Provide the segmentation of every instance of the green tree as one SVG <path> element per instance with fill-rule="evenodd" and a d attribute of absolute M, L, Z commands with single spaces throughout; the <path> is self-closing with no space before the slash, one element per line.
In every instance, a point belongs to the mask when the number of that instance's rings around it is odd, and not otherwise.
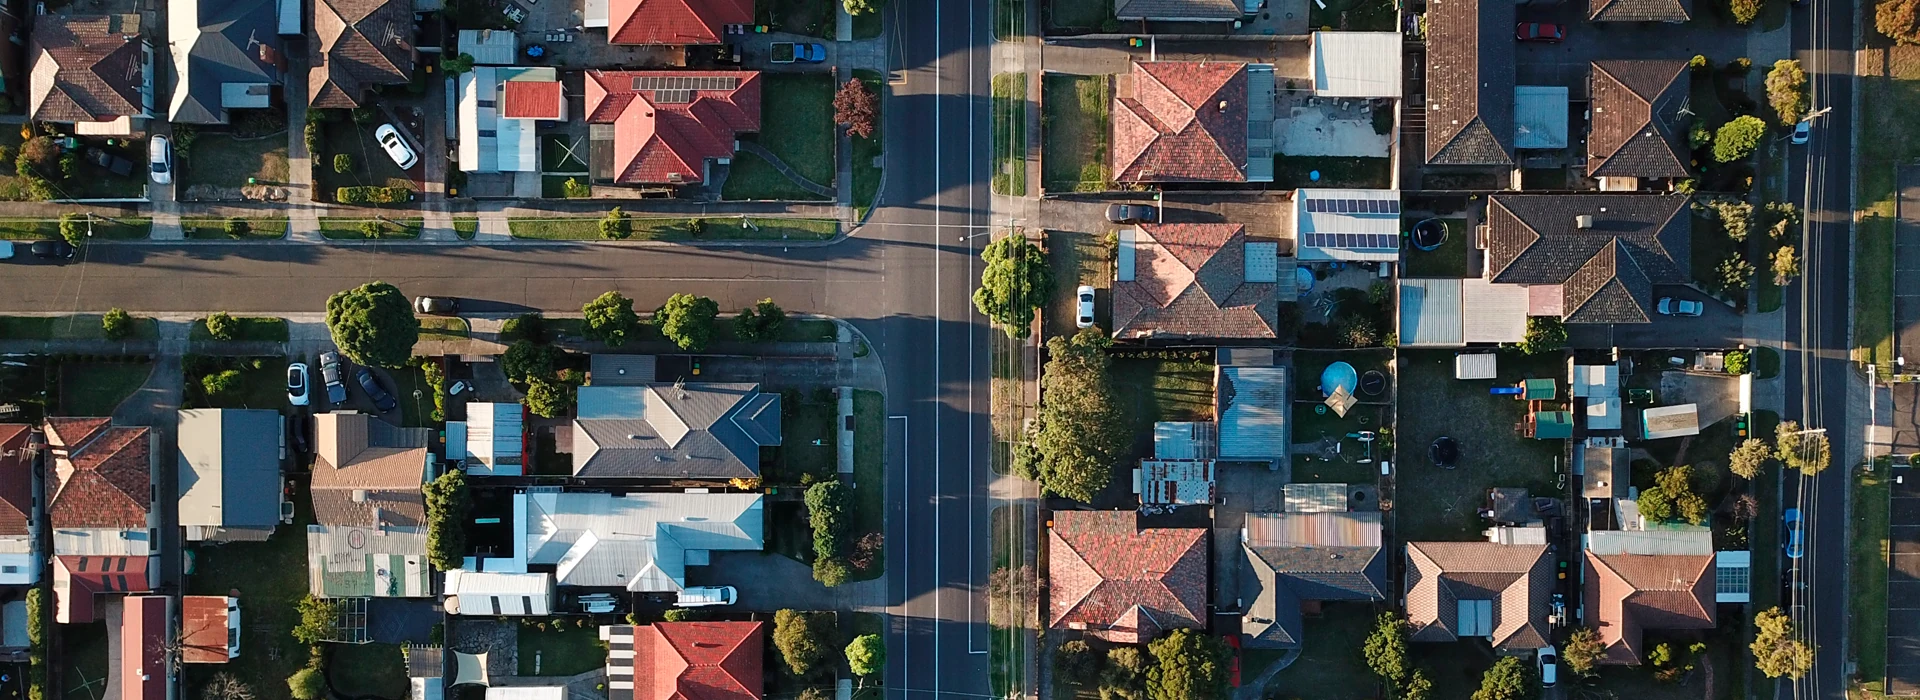
<path fill-rule="evenodd" d="M 980 287 L 974 292 L 974 302 L 977 309 L 1014 338 L 1026 338 L 1029 332 L 1034 310 L 1047 301 L 1054 287 L 1045 252 L 1028 242 L 1024 236 L 1016 233 L 992 242 L 982 249 L 981 256 L 985 264 Z"/>
<path fill-rule="evenodd" d="M 564 351 L 551 345 L 540 344 L 530 340 L 519 340 L 510 345 L 502 357 L 501 364 L 502 371 L 510 381 L 524 384 L 536 381 L 552 381 L 557 375 L 557 368 L 564 356 Z"/>
<path fill-rule="evenodd" d="M 1766 124 L 1758 118 L 1750 115 L 1744 115 L 1731 120 L 1720 127 L 1715 137 L 1713 145 L 1713 154 L 1716 161 L 1723 163 L 1742 161 L 1750 157 L 1765 136 Z"/>
<path fill-rule="evenodd" d="M 1110 361 L 1105 350 L 1112 342 L 1097 329 L 1088 327 L 1070 338 L 1056 337 L 1048 340 L 1049 359 L 1042 377 L 1043 397 L 1031 436 L 1035 477 L 1048 491 L 1077 501 L 1092 502 L 1094 495 L 1107 486 L 1114 466 L 1132 443 L 1110 376 Z"/>
<path fill-rule="evenodd" d="M 1640 516 L 1648 521 L 1663 522 L 1674 519 L 1675 508 L 1673 495 L 1656 486 L 1640 490 L 1637 505 Z"/>
<path fill-rule="evenodd" d="M 1121 646 L 1108 649 L 1106 666 L 1101 675 L 1099 693 L 1102 700 L 1145 700 L 1145 679 L 1148 667 L 1146 659 L 1139 648 L 1134 646 Z"/>
<path fill-rule="evenodd" d="M 1767 460 L 1773 457 L 1773 450 L 1766 442 L 1757 438 L 1747 438 L 1729 454 L 1729 470 L 1740 477 L 1751 480 L 1757 477 L 1763 469 Z"/>
<path fill-rule="evenodd" d="M 1433 689 L 1432 681 L 1428 678 L 1423 669 L 1416 668 L 1413 671 L 1400 700 L 1431 700 Z"/>
<path fill-rule="evenodd" d="M 334 342 L 347 357 L 359 364 L 392 368 L 402 367 L 412 355 L 412 348 L 418 339 L 420 325 L 406 297 L 394 285 L 376 281 L 333 294 L 326 303 L 326 322 Z"/>
<path fill-rule="evenodd" d="M 423 486 L 427 520 L 427 543 L 429 559 L 434 567 L 443 571 L 461 568 L 466 550 L 466 537 L 463 525 L 471 502 L 463 471 L 453 468 Z"/>
<path fill-rule="evenodd" d="M 1789 244 L 1780 246 L 1773 251 L 1770 260 L 1776 286 L 1784 286 L 1801 274 L 1797 246 Z"/>
<path fill-rule="evenodd" d="M 577 387 L 570 382 L 547 379 L 534 379 L 529 383 L 524 402 L 530 413 L 545 418 L 557 418 L 570 413 L 574 408 L 577 398 Z"/>
<path fill-rule="evenodd" d="M 831 613 L 798 611 L 790 609 L 782 609 L 775 612 L 774 621 L 773 642 L 787 668 L 795 676 L 804 677 L 810 675 L 826 658 L 832 640 L 837 639 L 838 633 Z"/>
<path fill-rule="evenodd" d="M 1097 684 L 1101 659 L 1086 641 L 1077 639 L 1065 642 L 1059 646 L 1055 653 L 1053 667 L 1056 678 L 1072 687 L 1091 687 Z M 1004 571 L 1008 570 L 1003 568 L 995 571 Z"/>
<path fill-rule="evenodd" d="M 203 391 L 210 397 L 224 395 L 238 388 L 241 383 L 241 374 L 238 370 L 227 369 L 203 375 L 201 382 Z"/>
<path fill-rule="evenodd" d="M 298 700 L 319 700 L 325 696 L 327 691 L 327 682 L 321 669 L 310 665 L 292 674 L 287 680 L 291 695 Z"/>
<path fill-rule="evenodd" d="M 335 172 L 339 174 L 347 174 L 352 172 L 354 165 L 353 156 L 348 153 L 338 153 L 333 156 L 332 165 Z"/>
<path fill-rule="evenodd" d="M 55 174 L 61 152 L 59 146 L 50 136 L 36 135 L 23 143 L 16 158 L 16 170 L 22 174 L 31 173 L 41 178 L 49 178 Z"/>
<path fill-rule="evenodd" d="M 664 336 L 682 350 L 698 352 L 705 349 L 713 336 L 713 322 L 718 316 L 718 305 L 710 298 L 684 293 L 679 293 L 670 297 L 656 313 L 653 319 Z"/>
<path fill-rule="evenodd" d="M 463 52 L 455 56 L 440 59 L 440 66 L 443 72 L 451 76 L 471 71 L 475 63 L 475 59 L 472 55 Z"/>
<path fill-rule="evenodd" d="M 1737 351 L 1726 352 L 1724 359 L 1724 369 L 1727 374 L 1738 375 L 1746 374 L 1750 368 L 1750 356 L 1746 351 Z"/>
<path fill-rule="evenodd" d="M 1604 646 L 1600 641 L 1596 631 L 1588 627 L 1580 627 L 1573 631 L 1561 650 L 1560 659 L 1572 673 L 1587 677 L 1592 674 L 1604 652 Z"/>
<path fill-rule="evenodd" d="M 1374 630 L 1368 637 L 1364 646 L 1364 654 L 1369 666 L 1387 685 L 1391 690 L 1397 690 L 1406 684 L 1409 674 L 1408 651 L 1408 626 L 1397 613 L 1389 611 L 1380 613 Z"/>
<path fill-rule="evenodd" d="M 229 217 L 224 224 L 224 231 L 229 237 L 238 238 L 245 236 L 252 229 L 250 224 L 246 219 L 239 217 Z"/>
<path fill-rule="evenodd" d="M 583 306 L 582 310 L 585 317 L 587 337 L 603 341 L 610 346 L 620 346 L 637 333 L 640 326 L 640 319 L 633 310 L 633 300 L 617 292 L 608 291 Z"/>
<path fill-rule="evenodd" d="M 1737 253 L 1733 253 L 1719 263 L 1716 269 L 1721 286 L 1728 290 L 1743 291 L 1748 287 L 1756 269 Z"/>
<path fill-rule="evenodd" d="M 1875 6 L 1875 23 L 1877 31 L 1903 44 L 1920 44 L 1920 0 L 1883 0 Z"/>
<path fill-rule="evenodd" d="M 116 307 L 109 310 L 102 316 L 102 330 L 104 337 L 110 340 L 123 340 L 131 336 L 134 330 L 131 316 L 124 310 Z"/>
<path fill-rule="evenodd" d="M 301 621 L 291 632 L 292 636 L 303 644 L 312 645 L 334 639 L 338 633 L 336 618 L 338 613 L 337 605 L 332 601 L 307 595 L 301 599 L 297 606 Z"/>
<path fill-rule="evenodd" d="M 1228 696 L 1228 674 L 1231 652 L 1220 638 L 1185 629 L 1177 629 L 1149 643 L 1148 648 L 1156 663 L 1147 672 L 1147 697 L 1151 700 L 1217 700 Z"/>
<path fill-rule="evenodd" d="M 210 337 L 216 340 L 229 341 L 234 340 L 238 329 L 238 322 L 228 312 L 217 312 L 205 318 L 204 324 Z"/>
<path fill-rule="evenodd" d="M 1803 431 L 1796 421 L 1782 421 L 1777 428 L 1775 456 L 1784 464 L 1805 474 L 1816 474 L 1830 465 L 1830 445 L 1824 432 Z"/>
<path fill-rule="evenodd" d="M 848 15 L 861 15 L 870 13 L 876 10 L 876 0 L 842 0 L 843 7 Z"/>
<path fill-rule="evenodd" d="M 618 207 L 613 207 L 599 223 L 601 236 L 606 239 L 613 240 L 621 240 L 630 237 L 632 231 L 631 218 Z"/>
<path fill-rule="evenodd" d="M 61 215 L 59 229 L 62 238 L 75 247 L 86 245 L 88 227 L 86 218 L 80 214 L 71 212 Z"/>
<path fill-rule="evenodd" d="M 30 648 L 37 652 L 44 651 L 46 641 L 46 630 L 51 618 L 52 609 L 49 605 L 50 591 L 44 583 L 28 590 L 26 601 L 27 609 L 27 631 Z"/>
<path fill-rule="evenodd" d="M 1535 316 L 1527 318 L 1525 335 L 1518 347 L 1525 354 L 1534 355 L 1561 351 L 1565 346 L 1568 337 L 1564 324 L 1560 319 L 1548 316 Z"/>
<path fill-rule="evenodd" d="M 1521 700 L 1532 695 L 1531 679 L 1525 668 L 1517 657 L 1508 656 L 1502 658 L 1484 673 L 1481 687 L 1472 696 L 1472 700 Z"/>
<path fill-rule="evenodd" d="M 806 490 L 804 499 L 809 515 L 810 526 L 813 534 L 813 546 L 816 559 L 830 559 L 839 557 L 844 553 L 845 537 L 848 529 L 849 497 L 845 485 L 836 479 L 815 483 Z"/>
<path fill-rule="evenodd" d="M 1730 0 L 1729 5 L 1730 12 L 1735 22 L 1741 26 L 1749 25 L 1758 18 L 1764 0 Z"/>
<path fill-rule="evenodd" d="M 857 676 L 873 676 L 882 672 L 886 666 L 887 652 L 885 642 L 879 634 L 864 634 L 854 639 L 844 650 L 851 672 Z"/>
<path fill-rule="evenodd" d="M 786 317 L 782 308 L 773 302 L 770 297 L 757 302 L 755 306 L 744 309 L 734 318 L 735 335 L 742 339 L 754 342 L 765 342 L 777 339 Z"/>
<path fill-rule="evenodd" d="M 513 342 L 524 340 L 534 343 L 542 343 L 546 341 L 544 317 L 538 313 L 526 313 L 508 320 L 503 324 L 500 334 L 500 339 L 504 341 Z"/>
<path fill-rule="evenodd" d="M 590 186 L 581 182 L 578 178 L 570 177 L 563 182 L 563 192 L 566 198 L 590 198 L 592 193 Z"/>
<path fill-rule="evenodd" d="M 1750 647 L 1757 668 L 1770 678 L 1785 676 L 1797 680 L 1811 668 L 1813 660 L 1812 649 L 1800 638 L 1792 620 L 1776 606 L 1757 614 L 1754 620 L 1756 631 L 1754 640 Z"/>
<path fill-rule="evenodd" d="M 1806 74 L 1797 60 L 1783 59 L 1777 61 L 1764 81 L 1770 104 L 1775 110 L 1782 125 L 1791 126 L 1806 118 L 1810 105 Z"/>
<path fill-rule="evenodd" d="M 1709 509 L 1708 505 L 1692 486 L 1693 480 L 1693 469 L 1688 465 L 1677 465 L 1663 470 L 1656 475 L 1655 479 L 1657 488 L 1671 498 L 1674 517 L 1694 525 L 1701 525 L 1705 523 Z"/>

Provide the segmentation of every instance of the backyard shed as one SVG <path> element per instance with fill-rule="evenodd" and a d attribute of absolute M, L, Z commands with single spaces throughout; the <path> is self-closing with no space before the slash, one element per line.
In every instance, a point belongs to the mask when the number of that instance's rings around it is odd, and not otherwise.
<path fill-rule="evenodd" d="M 513 66 L 516 62 L 517 47 L 515 32 L 508 30 L 474 29 L 464 29 L 457 32 L 457 53 L 472 55 L 475 65 L 483 66 Z"/>
<path fill-rule="evenodd" d="M 1696 435 L 1700 433 L 1697 404 L 1683 404 L 1683 405 L 1648 408 L 1642 412 L 1641 424 L 1644 438 L 1649 440 Z"/>
<path fill-rule="evenodd" d="M 1219 418 L 1219 459 L 1227 461 L 1265 462 L 1271 465 L 1288 458 L 1290 446 L 1290 413 L 1292 400 L 1287 367 L 1224 366 L 1216 368 L 1215 387 L 1216 414 Z"/>
<path fill-rule="evenodd" d="M 1380 32 L 1339 31 L 1335 32 L 1315 32 L 1312 36 L 1310 52 L 1315 94 L 1320 97 L 1397 98 L 1402 95 L 1402 70 L 1403 40 L 1399 32 Z"/>
<path fill-rule="evenodd" d="M 1523 392 L 1521 398 L 1530 401 L 1551 401 L 1557 397 L 1557 382 L 1550 378 L 1531 378 L 1523 380 L 1521 387 Z"/>
<path fill-rule="evenodd" d="M 1588 430 L 1620 430 L 1622 426 L 1622 401 L 1618 396 L 1606 398 L 1590 398 L 1584 400 L 1585 406 L 1584 410 Z"/>
<path fill-rule="evenodd" d="M 1455 379 L 1462 380 L 1470 380 L 1493 379 L 1497 377 L 1497 355 L 1492 353 L 1457 354 L 1455 360 Z"/>
<path fill-rule="evenodd" d="M 444 432 L 444 459 L 457 465 L 465 461 L 468 456 L 467 446 L 468 434 L 468 423 L 464 421 L 446 421 Z"/>
<path fill-rule="evenodd" d="M 552 614 L 553 578 L 550 573 L 506 573 L 480 572 L 456 569 L 445 572 L 445 608 L 449 614 L 480 616 L 542 616 Z"/>
<path fill-rule="evenodd" d="M 1573 422 L 1571 413 L 1567 411 L 1535 411 L 1530 418 L 1533 438 L 1542 440 L 1551 439 L 1567 439 L 1572 437 L 1573 431 Z"/>
<path fill-rule="evenodd" d="M 1143 460 L 1134 472 L 1134 491 L 1143 505 L 1186 505 L 1209 504 L 1214 502 L 1216 491 L 1214 460 Z"/>
<path fill-rule="evenodd" d="M 1605 365 L 1574 365 L 1571 374 L 1571 395 L 1576 398 L 1599 397 L 1619 397 L 1619 366 L 1612 364 Z"/>

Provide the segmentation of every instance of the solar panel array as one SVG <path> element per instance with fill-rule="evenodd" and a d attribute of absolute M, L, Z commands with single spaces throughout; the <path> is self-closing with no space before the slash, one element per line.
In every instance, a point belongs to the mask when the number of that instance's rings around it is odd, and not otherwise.
<path fill-rule="evenodd" d="M 738 78 L 733 76 L 666 76 L 642 75 L 633 77 L 632 83 L 634 91 L 653 90 L 677 90 L 690 91 L 705 90 L 709 91 L 720 90 L 731 90 L 738 86 Z"/>
<path fill-rule="evenodd" d="M 1396 215 L 1400 213 L 1400 201 L 1389 199 L 1357 199 L 1349 198 L 1329 199 L 1309 198 L 1304 202 L 1307 213 L 1344 213 L 1367 214 L 1389 214 Z"/>
<path fill-rule="evenodd" d="M 1398 249 L 1399 238 L 1398 234 L 1367 233 L 1306 233 L 1305 245 L 1320 248 L 1361 249 Z"/>

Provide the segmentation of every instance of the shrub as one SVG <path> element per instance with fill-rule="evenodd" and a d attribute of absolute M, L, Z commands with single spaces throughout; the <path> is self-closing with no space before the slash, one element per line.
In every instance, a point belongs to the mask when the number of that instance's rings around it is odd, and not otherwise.
<path fill-rule="evenodd" d="M 341 174 L 347 174 L 352 172 L 354 165 L 353 156 L 348 153 L 338 153 L 333 156 L 332 161 L 332 165 L 335 172 Z"/>
<path fill-rule="evenodd" d="M 316 157 L 324 151 L 323 133 L 319 122 L 310 119 L 304 126 L 304 139 L 306 148 L 310 157 Z M 310 117 L 315 113 L 309 112 Z"/>
<path fill-rule="evenodd" d="M 813 550 L 817 560 L 838 558 L 844 551 L 846 533 L 849 528 L 849 497 L 843 484 L 836 479 L 817 483 L 807 489 L 804 499 L 813 536 Z"/>
<path fill-rule="evenodd" d="M 1776 248 L 1771 255 L 1771 269 L 1774 274 L 1774 283 L 1779 286 L 1784 286 L 1800 275 L 1800 264 L 1796 245 L 1788 244 Z"/>
<path fill-rule="evenodd" d="M 400 203 L 411 201 L 413 195 L 410 189 L 403 187 L 356 186 L 336 188 L 336 200 L 342 204 L 369 205 Z"/>
<path fill-rule="evenodd" d="M 512 344 L 504 353 L 501 362 L 502 369 L 509 380 L 518 383 L 529 383 L 536 380 L 550 380 L 556 377 L 556 369 L 559 362 L 564 356 L 564 351 L 549 345 L 538 344 L 529 340 L 522 339 Z"/>
<path fill-rule="evenodd" d="M 463 525 L 470 503 L 470 498 L 462 470 L 451 469 L 423 486 L 427 514 L 427 543 L 429 559 L 434 567 L 444 571 L 462 567 L 466 546 L 466 539 Z"/>
<path fill-rule="evenodd" d="M 114 308 L 107 311 L 102 318 L 102 330 L 105 337 L 110 340 L 122 340 L 130 336 L 133 331 L 132 318 L 124 309 Z"/>
<path fill-rule="evenodd" d="M 1741 351 L 1727 352 L 1724 359 L 1724 369 L 1728 374 L 1739 375 L 1748 373 L 1750 366 L 1748 353 Z"/>
<path fill-rule="evenodd" d="M 563 184 L 564 195 L 568 198 L 591 198 L 591 188 L 577 178 L 573 177 L 569 177 Z"/>
<path fill-rule="evenodd" d="M 377 111 L 372 107 L 359 107 L 351 110 L 351 117 L 354 122 L 358 124 L 369 124 L 377 118 Z"/>
<path fill-rule="evenodd" d="M 813 564 L 813 577 L 825 587 L 833 587 L 841 585 L 847 582 L 851 574 L 850 567 L 840 557 L 816 559 Z"/>
<path fill-rule="evenodd" d="M 246 219 L 239 217 L 229 217 L 224 224 L 224 232 L 228 235 L 236 238 L 241 237 L 250 232 L 250 224 Z"/>
<path fill-rule="evenodd" d="M 1790 126 L 1806 118 L 1810 105 L 1806 75 L 1798 60 L 1783 59 L 1776 62 L 1765 80 L 1769 102 L 1776 112 L 1781 124 Z"/>
<path fill-rule="evenodd" d="M 617 207 L 613 207 L 599 223 L 600 234 L 604 239 L 615 240 L 622 240 L 630 237 L 632 230 L 630 216 Z"/>
<path fill-rule="evenodd" d="M 61 152 L 59 146 L 50 136 L 38 135 L 28 139 L 21 146 L 16 161 L 16 167 L 21 173 L 32 172 L 42 177 L 48 177 L 55 172 Z"/>
<path fill-rule="evenodd" d="M 301 643 L 310 645 L 332 640 L 338 633 L 336 617 L 338 611 L 336 602 L 307 595 L 296 605 L 302 621 L 292 630 L 291 635 Z"/>
<path fill-rule="evenodd" d="M 45 585 L 32 587 L 28 592 L 26 601 L 27 607 L 27 632 L 31 648 L 37 651 L 44 649 L 46 642 L 46 628 L 51 619 L 50 591 Z"/>
<path fill-rule="evenodd" d="M 287 682 L 292 696 L 298 700 L 318 700 L 327 694 L 327 682 L 321 670 L 313 666 L 308 666 L 297 671 L 288 678 Z"/>
<path fill-rule="evenodd" d="M 662 618 L 668 622 L 682 622 L 699 621 L 707 618 L 702 612 L 691 608 L 681 608 L 677 607 L 668 609 L 662 614 Z"/>
<path fill-rule="evenodd" d="M 1713 148 L 1713 155 L 1718 162 L 1725 163 L 1741 161 L 1752 155 L 1765 135 L 1766 127 L 1765 123 L 1756 117 L 1745 115 L 1736 118 L 1721 126 L 1714 139 Z"/>
<path fill-rule="evenodd" d="M 508 342 L 513 342 L 523 340 L 539 343 L 545 342 L 545 334 L 544 317 L 538 313 L 526 313 L 508 320 L 503 325 L 500 334 L 500 340 Z"/>
<path fill-rule="evenodd" d="M 62 215 L 59 224 L 60 234 L 68 243 L 76 247 L 83 246 L 87 239 L 87 220 L 79 214 L 70 212 Z"/>
<path fill-rule="evenodd" d="M 1740 199 L 1729 197 L 1719 197 L 1709 200 L 1705 205 L 1719 220 L 1727 235 L 1735 241 L 1745 241 L 1752 228 L 1751 222 L 1753 209 L 1752 205 Z"/>
<path fill-rule="evenodd" d="M 226 394 L 238 388 L 241 382 L 241 375 L 238 370 L 228 369 L 203 376 L 201 380 L 203 390 L 209 396 L 217 396 Z"/>
<path fill-rule="evenodd" d="M 798 611 L 790 609 L 780 609 L 774 614 L 773 642 L 789 671 L 795 676 L 804 677 L 811 674 L 826 658 L 838 634 L 832 613 Z"/>
<path fill-rule="evenodd" d="M 456 56 L 441 59 L 440 64 L 442 71 L 449 75 L 456 75 L 472 70 L 476 59 L 468 53 L 461 53 Z"/>
<path fill-rule="evenodd" d="M 1519 349 L 1526 354 L 1533 355 L 1551 352 L 1557 352 L 1565 346 L 1567 335 L 1564 323 L 1559 319 L 1546 316 L 1528 317 L 1524 339 L 1519 345 Z"/>
<path fill-rule="evenodd" d="M 228 312 L 217 312 L 205 318 L 204 324 L 210 337 L 217 340 L 229 341 L 235 338 L 238 328 L 238 322 Z"/>
<path fill-rule="evenodd" d="M 377 239 L 382 238 L 385 232 L 385 228 L 383 224 L 376 220 L 366 220 L 361 222 L 358 228 L 362 236 L 368 239 Z"/>
<path fill-rule="evenodd" d="M 1731 292 L 1742 292 L 1749 286 L 1751 279 L 1755 273 L 1755 268 L 1736 252 L 1720 263 L 1716 268 L 1719 280 L 1723 288 Z"/>
<path fill-rule="evenodd" d="M 776 339 L 785 320 L 784 311 L 769 298 L 756 303 L 754 307 L 745 308 L 734 320 L 735 335 L 741 339 L 754 342 L 764 342 Z"/>
<path fill-rule="evenodd" d="M 1694 70 L 1704 70 L 1711 68 L 1711 63 L 1709 59 L 1703 55 L 1695 55 L 1689 60 L 1688 67 Z"/>
<path fill-rule="evenodd" d="M 1712 141 L 1712 132 L 1703 123 L 1695 123 L 1691 128 L 1689 132 L 1689 138 L 1690 148 L 1697 149 L 1709 145 Z"/>
<path fill-rule="evenodd" d="M 707 223 L 705 219 L 699 218 L 691 218 L 686 221 L 685 227 L 690 237 L 698 237 L 704 234 L 707 228 Z"/>
<path fill-rule="evenodd" d="M 79 176 L 81 160 L 79 154 L 74 152 L 69 152 L 62 155 L 59 162 L 60 172 L 63 179 L 70 180 L 74 179 Z"/>

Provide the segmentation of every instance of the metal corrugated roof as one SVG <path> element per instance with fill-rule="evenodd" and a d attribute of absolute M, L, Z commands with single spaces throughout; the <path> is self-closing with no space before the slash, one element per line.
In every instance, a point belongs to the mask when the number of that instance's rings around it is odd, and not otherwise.
<path fill-rule="evenodd" d="M 1310 52 L 1315 94 L 1322 97 L 1397 98 L 1402 95 L 1403 77 L 1402 72 L 1403 40 L 1398 32 L 1341 32 L 1313 32 Z"/>
<path fill-rule="evenodd" d="M 1290 483 L 1283 486 L 1283 508 L 1285 512 L 1294 513 L 1327 512 L 1345 512 L 1349 510 L 1349 492 L 1346 483 Z"/>
<path fill-rule="evenodd" d="M 524 521 L 519 524 L 526 534 L 526 561 L 533 565 L 556 565 L 560 585 L 618 587 L 639 591 L 676 591 L 683 588 L 686 550 L 760 550 L 763 546 L 763 502 L 760 494 L 706 493 L 637 493 L 620 496 L 603 493 L 522 493 L 515 498 L 526 503 Z"/>
<path fill-rule="evenodd" d="M 1696 404 L 1681 404 L 1683 405 L 1649 408 L 1642 411 L 1642 426 L 1646 440 L 1695 435 L 1700 433 Z"/>
<path fill-rule="evenodd" d="M 523 474 L 523 424 L 522 405 L 515 403 L 469 403 L 465 447 L 469 460 L 477 463 L 478 467 L 469 470 L 485 475 L 516 476 Z"/>
<path fill-rule="evenodd" d="M 1465 343 L 1517 343 L 1525 338 L 1529 301 L 1527 288 L 1516 285 L 1494 284 L 1479 278 L 1461 280 L 1461 301 L 1464 312 L 1462 319 L 1462 336 Z"/>
<path fill-rule="evenodd" d="M 457 52 L 473 56 L 476 65 L 485 66 L 510 66 L 516 63 L 517 55 L 516 36 L 514 32 L 507 30 L 493 30 L 489 29 L 473 30 L 459 30 L 457 37 Z"/>
<path fill-rule="evenodd" d="M 1562 86 L 1521 86 L 1514 86 L 1515 132 L 1513 142 L 1515 148 L 1546 149 L 1566 148 L 1568 143 L 1569 88 Z"/>
<path fill-rule="evenodd" d="M 1619 366 L 1611 364 L 1606 365 L 1575 365 L 1572 371 L 1571 386 L 1571 395 L 1576 398 L 1591 397 L 1599 398 L 1619 396 Z"/>
<path fill-rule="evenodd" d="M 1225 460 L 1270 461 L 1287 458 L 1290 448 L 1289 411 L 1292 405 L 1287 367 L 1229 367 L 1218 367 L 1216 375 L 1216 403 L 1220 420 L 1220 457 Z"/>
<path fill-rule="evenodd" d="M 1154 424 L 1154 455 L 1157 460 L 1173 460 L 1213 459 L 1217 452 L 1217 426 L 1211 422 L 1163 422 Z"/>
<path fill-rule="evenodd" d="M 280 455 L 281 415 L 273 410 L 190 409 L 179 411 L 178 450 L 180 525 L 188 526 L 271 528 L 280 522 Z"/>
<path fill-rule="evenodd" d="M 1704 526 L 1679 525 L 1650 530 L 1613 530 L 1588 532 L 1586 548 L 1589 553 L 1602 556 L 1631 554 L 1640 555 L 1683 555 L 1692 556 L 1714 554 L 1711 531 Z"/>
<path fill-rule="evenodd" d="M 1409 279 L 1403 278 L 1399 285 L 1399 339 L 1402 346 L 1463 346 L 1461 279 Z"/>

